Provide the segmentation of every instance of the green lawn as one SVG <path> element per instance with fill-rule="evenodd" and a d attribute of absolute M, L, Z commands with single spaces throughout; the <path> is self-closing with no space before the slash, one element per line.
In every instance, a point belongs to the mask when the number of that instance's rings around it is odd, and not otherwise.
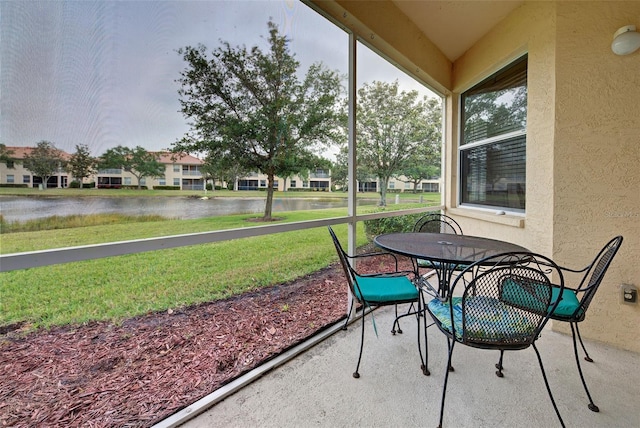
<path fill-rule="evenodd" d="M 101 259 L 0 273 L 0 326 L 26 321 L 32 328 L 100 320 L 117 321 L 151 311 L 165 310 L 223 298 L 249 290 L 289 281 L 322 268 L 337 260 L 336 252 L 325 227 L 299 231 Z M 246 227 L 248 214 L 193 220 L 174 220 L 104 225 L 67 229 L 3 234 L 1 249 L 3 254 L 157 236 Z M 344 216 L 347 209 L 283 212 L 284 222 Z M 358 226 L 358 245 L 368 242 L 361 222 Z M 341 239 L 346 240 L 346 224 L 334 227 Z M 416 205 L 394 205 L 393 209 L 410 208 Z"/>

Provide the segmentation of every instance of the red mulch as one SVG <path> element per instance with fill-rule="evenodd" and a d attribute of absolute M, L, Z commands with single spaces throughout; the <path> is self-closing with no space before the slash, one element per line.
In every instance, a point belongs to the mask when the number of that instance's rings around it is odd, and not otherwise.
<path fill-rule="evenodd" d="M 335 265 L 287 284 L 262 289 L 227 299 L 160 313 L 152 313 L 124 321 L 120 326 L 103 321 L 38 331 L 23 337 L 15 332 L 0 332 L 0 422 L 2 426 L 23 427 L 37 426 L 76 427 L 148 427 L 162 420 L 329 325 L 344 317 L 346 305 L 346 282 L 341 267 Z M 378 265 L 359 265 L 359 269 L 370 272 L 382 268 Z"/>

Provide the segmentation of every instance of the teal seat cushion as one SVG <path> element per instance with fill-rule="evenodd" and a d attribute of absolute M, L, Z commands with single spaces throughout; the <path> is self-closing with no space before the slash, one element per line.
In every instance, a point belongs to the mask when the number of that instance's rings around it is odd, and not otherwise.
<path fill-rule="evenodd" d="M 392 277 L 388 276 L 369 277 L 356 275 L 356 279 L 358 287 L 355 286 L 356 298 L 361 301 L 365 301 L 375 303 L 381 303 L 397 301 L 404 301 L 417 300 L 419 295 L 416 287 L 407 277 L 403 276 Z"/>
<path fill-rule="evenodd" d="M 432 299 L 427 306 L 429 311 L 441 326 L 459 340 L 465 338 L 469 341 L 491 343 L 503 342 L 513 344 L 529 342 L 538 325 L 536 317 L 529 317 L 526 313 L 506 304 L 495 298 L 483 296 L 468 296 L 465 302 L 465 308 L 464 325 L 463 316 L 462 297 L 453 297 L 450 304 L 448 300 L 444 302 L 437 298 Z M 451 313 L 453 309 L 453 326 Z"/>
<path fill-rule="evenodd" d="M 547 285 L 528 282 L 526 284 L 520 281 L 516 278 L 509 278 L 503 282 L 502 286 L 501 299 L 505 302 L 519 307 L 533 309 L 535 310 L 536 304 L 542 297 L 545 289 Z M 574 291 L 570 289 L 565 288 L 562 292 L 561 300 L 553 312 L 552 317 L 571 317 L 575 314 L 579 307 L 580 303 Z M 551 302 L 548 309 L 551 309 L 560 296 L 560 287 L 552 286 L 552 291 Z"/>

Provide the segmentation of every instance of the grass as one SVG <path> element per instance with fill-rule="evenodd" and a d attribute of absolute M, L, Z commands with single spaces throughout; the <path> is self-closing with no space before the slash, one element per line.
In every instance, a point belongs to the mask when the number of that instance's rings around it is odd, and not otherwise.
<path fill-rule="evenodd" d="M 262 287 L 286 282 L 326 267 L 337 259 L 333 246 L 325 227 L 271 235 L 115 257 L 0 273 L 0 326 L 24 322 L 32 328 L 88 322 L 94 320 L 109 320 L 115 322 L 144 313 L 182 307 L 226 297 Z M 247 214 L 191 220 L 171 220 L 99 225 L 33 232 L 19 232 L 2 235 L 2 254 L 194 232 L 247 227 Z M 284 222 L 345 216 L 346 208 L 282 213 Z M 361 222 L 358 226 L 358 246 L 368 243 Z M 334 227 L 341 239 L 346 239 L 346 224 Z M 397 209 L 416 207 L 415 203 L 391 207 Z M 370 212 L 376 207 L 362 207 Z"/>
<path fill-rule="evenodd" d="M 147 215 L 141 216 L 125 215 L 114 213 L 107 213 L 103 214 L 56 216 L 22 221 L 6 222 L 0 213 L 0 233 L 6 233 L 27 232 L 49 230 L 65 229 L 83 227 L 107 225 L 113 224 L 158 221 L 164 220 L 163 216 L 155 215 Z"/>

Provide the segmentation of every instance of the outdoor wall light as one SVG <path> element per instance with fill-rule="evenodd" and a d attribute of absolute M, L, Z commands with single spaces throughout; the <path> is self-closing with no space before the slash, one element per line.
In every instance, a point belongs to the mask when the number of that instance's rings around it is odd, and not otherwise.
<path fill-rule="evenodd" d="M 614 35 L 614 39 L 611 46 L 613 52 L 618 55 L 627 55 L 634 52 L 640 48 L 640 33 L 636 32 L 636 25 L 627 25 L 617 30 Z"/>

